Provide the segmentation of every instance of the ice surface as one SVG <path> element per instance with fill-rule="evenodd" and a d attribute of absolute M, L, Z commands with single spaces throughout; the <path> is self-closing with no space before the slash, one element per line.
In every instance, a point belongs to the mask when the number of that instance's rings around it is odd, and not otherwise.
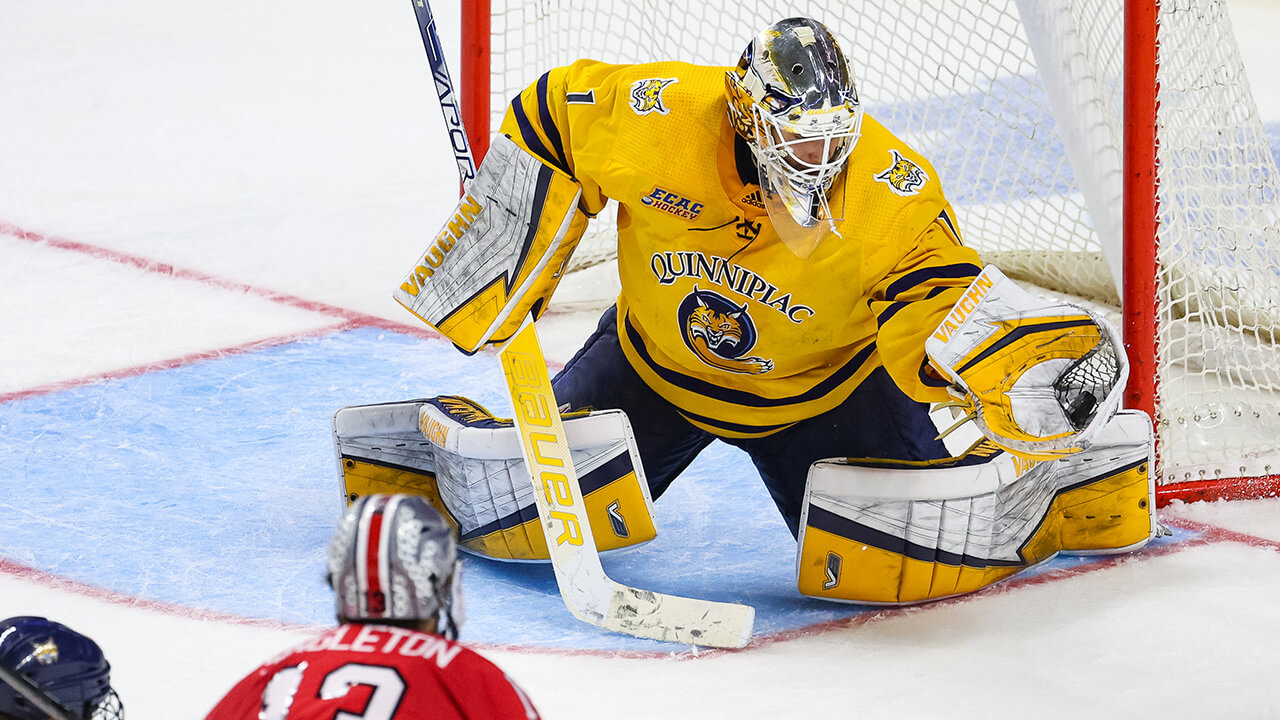
<path fill-rule="evenodd" d="M 418 35 L 402 3 L 227 2 L 198 6 L 143 0 L 123 4 L 11 2 L 0 17 L 0 458 L 0 615 L 47 614 L 99 639 L 113 665 L 115 681 L 134 720 L 199 718 L 234 681 L 271 655 L 331 622 L 321 558 L 338 506 L 327 414 L 343 405 L 462 391 L 500 411 L 504 401 L 493 355 L 466 357 L 415 329 L 389 295 L 457 195 Z M 803 599 L 793 591 L 793 544 L 741 454 L 721 446 L 708 453 L 657 503 L 660 539 L 605 562 L 617 579 L 671 592 L 750 601 L 761 611 L 756 645 L 738 653 L 699 652 L 600 633 L 568 617 L 546 567 L 505 568 L 467 560 L 468 637 L 523 685 L 548 718 L 818 717 L 902 718 L 1279 717 L 1280 615 L 1271 606 L 1280 589 L 1280 513 L 1275 500 L 1173 506 L 1166 515 L 1193 528 L 1135 558 L 1094 564 L 1062 561 L 1040 575 L 970 598 L 907 611 L 870 612 Z M 1280 8 L 1260 0 L 1229 2 L 1264 119 L 1280 121 L 1280 84 L 1273 79 Z M 542 336 L 554 361 L 564 362 L 593 325 L 598 309 L 549 315 Z M 446 45 L 454 36 L 456 3 L 437 3 Z"/>

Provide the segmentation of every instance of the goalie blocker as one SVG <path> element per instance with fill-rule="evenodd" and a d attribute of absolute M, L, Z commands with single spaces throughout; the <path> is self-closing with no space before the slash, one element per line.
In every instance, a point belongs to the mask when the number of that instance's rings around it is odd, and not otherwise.
<path fill-rule="evenodd" d="M 341 408 L 334 415 L 333 432 L 344 504 L 371 493 L 411 493 L 422 495 L 455 526 L 462 549 L 497 560 L 546 561 L 549 557 L 517 431 L 510 420 L 497 418 L 475 402 L 455 395 L 435 398 Z M 656 537 L 651 499 L 629 422 L 622 411 L 568 413 L 562 418 L 573 460 L 579 474 L 590 527 L 598 549 L 604 551 L 642 544 Z"/>
<path fill-rule="evenodd" d="M 531 155 L 502 134 L 494 138 L 484 163 L 446 224 L 393 294 L 395 300 L 451 341 L 462 351 L 471 354 L 487 344 L 500 344 L 511 338 L 526 316 L 540 317 L 560 280 L 563 270 L 586 227 L 589 218 L 577 207 L 582 190 L 575 180 Z"/>

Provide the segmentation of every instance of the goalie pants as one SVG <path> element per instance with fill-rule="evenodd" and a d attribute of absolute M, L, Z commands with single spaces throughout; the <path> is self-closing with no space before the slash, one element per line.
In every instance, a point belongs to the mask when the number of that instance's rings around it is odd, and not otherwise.
<path fill-rule="evenodd" d="M 761 439 L 720 438 L 689 423 L 676 408 L 646 385 L 626 359 L 617 336 L 616 306 L 605 312 L 592 336 L 552 381 L 558 404 L 574 409 L 620 409 L 628 413 L 652 496 L 656 501 L 679 474 L 714 440 L 720 439 L 747 452 L 793 536 L 797 535 L 809 465 L 818 460 L 835 457 L 870 457 L 904 460 L 927 460 L 949 456 L 928 413 L 928 404 L 916 403 L 899 390 L 882 367 L 877 369 L 839 406 L 823 414 L 795 424 Z"/>

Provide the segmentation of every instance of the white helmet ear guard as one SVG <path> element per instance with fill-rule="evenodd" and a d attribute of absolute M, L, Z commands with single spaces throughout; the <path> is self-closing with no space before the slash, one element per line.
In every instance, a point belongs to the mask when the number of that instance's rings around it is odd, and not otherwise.
<path fill-rule="evenodd" d="M 798 254 L 805 258 L 829 230 L 836 230 L 828 196 L 833 182 L 844 169 L 861 132 L 863 110 L 858 97 L 854 73 L 833 35 L 819 22 L 806 18 L 789 18 L 764 28 L 747 46 L 734 69 L 725 74 L 729 118 L 736 131 L 748 142 L 760 171 L 760 181 L 767 209 L 781 238 Z"/>

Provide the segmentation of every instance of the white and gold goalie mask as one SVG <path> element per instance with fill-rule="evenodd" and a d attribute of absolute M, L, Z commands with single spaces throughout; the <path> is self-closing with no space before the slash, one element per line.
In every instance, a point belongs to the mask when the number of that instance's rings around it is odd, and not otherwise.
<path fill-rule="evenodd" d="M 738 133 L 748 141 L 758 166 L 762 194 L 773 225 L 784 242 L 798 257 L 808 257 L 826 234 L 836 232 L 829 201 L 830 188 L 846 164 L 860 134 L 863 112 L 857 93 L 855 77 L 841 48 L 825 26 L 809 18 L 790 18 L 770 25 L 753 38 L 739 59 L 737 66 L 726 74 L 729 119 Z"/>

